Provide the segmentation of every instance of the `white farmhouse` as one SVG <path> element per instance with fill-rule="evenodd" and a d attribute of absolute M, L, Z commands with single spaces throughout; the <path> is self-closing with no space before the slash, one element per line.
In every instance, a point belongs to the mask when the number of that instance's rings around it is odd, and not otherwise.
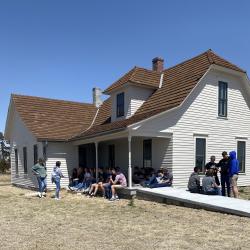
<path fill-rule="evenodd" d="M 222 152 L 236 150 L 240 166 L 239 185 L 250 185 L 250 85 L 246 72 L 235 65 L 218 56 L 210 50 L 168 69 L 163 69 L 163 58 L 154 58 L 152 70 L 135 67 L 106 89 L 103 93 L 109 95 L 108 99 L 102 103 L 100 97 L 102 93 L 98 88 L 93 89 L 94 104 L 88 104 L 19 95 L 12 95 L 10 102 L 5 132 L 5 136 L 11 143 L 11 157 L 12 183 L 19 186 L 35 187 L 37 183 L 31 172 L 31 167 L 39 157 L 45 157 L 49 175 L 57 159 L 62 162 L 62 171 L 67 176 L 74 167 L 82 166 L 91 167 L 107 167 L 119 166 L 128 176 L 129 187 L 132 186 L 132 174 L 134 166 L 159 168 L 166 167 L 172 170 L 174 177 L 173 186 L 178 187 L 186 187 L 188 178 L 194 167 L 199 166 L 204 172 L 204 166 L 212 154 L 219 160 Z M 68 185 L 68 179 L 64 179 L 62 185 Z M 48 178 L 48 187 L 52 186 Z"/>

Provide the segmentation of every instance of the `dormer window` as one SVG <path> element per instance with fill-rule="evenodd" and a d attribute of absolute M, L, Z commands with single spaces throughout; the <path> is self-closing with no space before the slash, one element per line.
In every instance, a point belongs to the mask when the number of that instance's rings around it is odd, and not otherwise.
<path fill-rule="evenodd" d="M 221 82 L 220 80 L 219 85 L 219 90 L 218 107 L 218 116 L 223 117 L 227 117 L 227 105 L 228 99 L 227 101 L 228 84 L 225 82 Z"/>
<path fill-rule="evenodd" d="M 117 94 L 116 103 L 117 104 L 116 107 L 116 111 L 117 117 L 121 117 L 124 116 L 124 92 L 122 93 Z"/>

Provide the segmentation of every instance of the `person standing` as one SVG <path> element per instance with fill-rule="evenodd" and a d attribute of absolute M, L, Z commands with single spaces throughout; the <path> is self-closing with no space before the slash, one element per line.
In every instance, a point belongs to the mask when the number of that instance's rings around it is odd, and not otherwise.
<path fill-rule="evenodd" d="M 234 197 L 234 198 L 238 198 L 239 196 L 237 184 L 239 169 L 239 163 L 237 159 L 236 158 L 236 152 L 234 151 L 232 151 L 229 153 L 230 157 L 230 163 L 229 172 L 230 180 Z"/>
<path fill-rule="evenodd" d="M 226 196 L 225 187 L 227 188 L 227 196 L 230 197 L 230 180 L 229 171 L 230 159 L 226 151 L 222 152 L 222 158 L 216 166 L 220 168 L 221 180 L 222 196 Z"/>
<path fill-rule="evenodd" d="M 39 158 L 38 163 L 33 166 L 32 169 L 33 173 L 37 176 L 37 178 L 39 189 L 39 195 L 38 193 L 39 198 L 41 198 L 43 197 L 43 193 L 46 188 L 47 185 L 46 182 L 47 173 L 46 168 L 44 162 L 45 161 L 41 158 Z"/>
<path fill-rule="evenodd" d="M 59 193 L 60 191 L 60 182 L 61 178 L 63 178 L 64 177 L 60 168 L 61 164 L 61 163 L 62 162 L 58 161 L 57 160 L 56 165 L 53 170 L 51 176 L 51 180 L 53 184 L 54 182 L 56 186 L 55 199 L 58 200 L 60 199 Z"/>
<path fill-rule="evenodd" d="M 215 156 L 212 155 L 210 158 L 210 162 L 208 162 L 205 166 L 206 171 L 210 170 L 208 169 L 213 169 L 213 172 L 216 184 L 219 186 L 220 186 L 220 182 L 218 176 L 218 169 L 217 165 L 215 161 L 216 160 Z"/>

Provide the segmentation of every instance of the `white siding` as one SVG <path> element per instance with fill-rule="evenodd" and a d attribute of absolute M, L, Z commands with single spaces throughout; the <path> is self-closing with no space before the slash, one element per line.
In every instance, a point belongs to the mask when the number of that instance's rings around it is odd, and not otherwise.
<path fill-rule="evenodd" d="M 249 104 L 246 100 L 244 85 L 240 78 L 235 77 L 216 71 L 211 71 L 202 81 L 192 93 L 181 108 L 164 114 L 152 120 L 146 122 L 137 130 L 144 131 L 154 131 L 169 132 L 173 133 L 173 163 L 174 185 L 178 187 L 186 187 L 189 176 L 193 169 L 195 162 L 195 135 L 205 136 L 207 139 L 207 147 L 206 162 L 211 155 L 215 155 L 218 161 L 221 157 L 221 151 L 228 151 L 237 150 L 237 137 L 243 137 L 247 138 L 246 147 L 246 170 L 245 174 L 241 174 L 238 181 L 239 185 L 250 185 L 250 147 L 249 143 L 250 135 L 250 115 Z M 223 81 L 228 82 L 228 115 L 227 119 L 218 118 L 218 81 Z"/>
<path fill-rule="evenodd" d="M 41 142 L 37 142 L 36 138 L 32 134 L 26 127 L 20 118 L 17 112 L 14 111 L 11 123 L 11 135 L 10 139 L 11 149 L 11 183 L 25 187 L 38 187 L 37 179 L 33 174 L 31 169 L 34 164 L 34 154 L 33 147 L 36 143 L 38 146 L 38 158 L 43 156 L 43 145 Z M 62 179 L 62 187 L 68 185 L 68 172 L 71 173 L 71 171 L 74 167 L 78 167 L 78 155 L 77 151 L 78 147 L 73 145 L 69 143 L 53 143 L 49 142 L 47 148 L 47 160 L 46 164 L 48 176 L 47 179 L 48 188 L 54 188 L 54 185 L 52 185 L 50 177 L 51 173 L 56 161 L 61 161 L 62 163 L 61 169 L 63 173 L 67 178 Z M 27 147 L 27 174 L 24 174 L 23 159 L 23 147 Z M 18 174 L 16 174 L 15 161 L 15 148 L 19 149 L 18 150 Z"/>
<path fill-rule="evenodd" d="M 119 91 L 117 91 L 111 94 L 112 110 L 111 119 L 112 121 L 124 119 L 124 118 L 128 118 L 134 114 L 148 98 L 153 92 L 153 90 L 152 89 L 134 86 L 129 85 L 124 88 L 119 89 Z M 121 117 L 117 118 L 116 115 L 116 98 L 117 94 L 121 93 L 124 92 L 124 117 Z"/>
<path fill-rule="evenodd" d="M 71 144 L 72 143 L 54 142 L 49 142 L 47 149 L 47 164 L 46 162 L 47 172 L 48 176 L 47 181 L 48 188 L 53 188 L 56 186 L 55 185 L 51 183 L 51 173 L 55 165 L 56 161 L 60 161 L 61 163 L 61 168 L 62 172 L 65 177 L 61 179 L 61 186 L 64 187 L 68 186 L 69 182 L 69 178 L 68 178 L 71 174 L 73 168 L 78 168 L 78 147 Z"/>
<path fill-rule="evenodd" d="M 17 113 L 13 109 L 13 119 L 11 123 L 12 124 L 10 141 L 11 147 L 11 180 L 12 184 L 20 185 L 26 187 L 37 187 L 37 182 L 36 178 L 33 174 L 31 168 L 34 164 L 33 154 L 34 156 L 33 147 L 36 143 L 38 146 L 38 157 L 42 157 L 42 143 L 37 141 L 36 139 L 29 131 L 25 126 Z M 24 174 L 23 159 L 23 147 L 27 147 L 27 174 Z M 16 175 L 15 160 L 15 154 L 14 150 L 16 147 L 18 150 L 18 175 Z"/>

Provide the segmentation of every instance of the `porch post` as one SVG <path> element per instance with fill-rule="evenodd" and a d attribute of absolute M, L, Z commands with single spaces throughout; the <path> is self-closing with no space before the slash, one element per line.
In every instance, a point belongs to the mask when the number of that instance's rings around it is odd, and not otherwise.
<path fill-rule="evenodd" d="M 129 135 L 128 138 L 128 187 L 131 188 L 132 188 L 132 173 L 131 158 L 131 135 Z"/>
<path fill-rule="evenodd" d="M 95 150 L 96 164 L 96 181 L 98 178 L 98 142 L 95 142 Z"/>

